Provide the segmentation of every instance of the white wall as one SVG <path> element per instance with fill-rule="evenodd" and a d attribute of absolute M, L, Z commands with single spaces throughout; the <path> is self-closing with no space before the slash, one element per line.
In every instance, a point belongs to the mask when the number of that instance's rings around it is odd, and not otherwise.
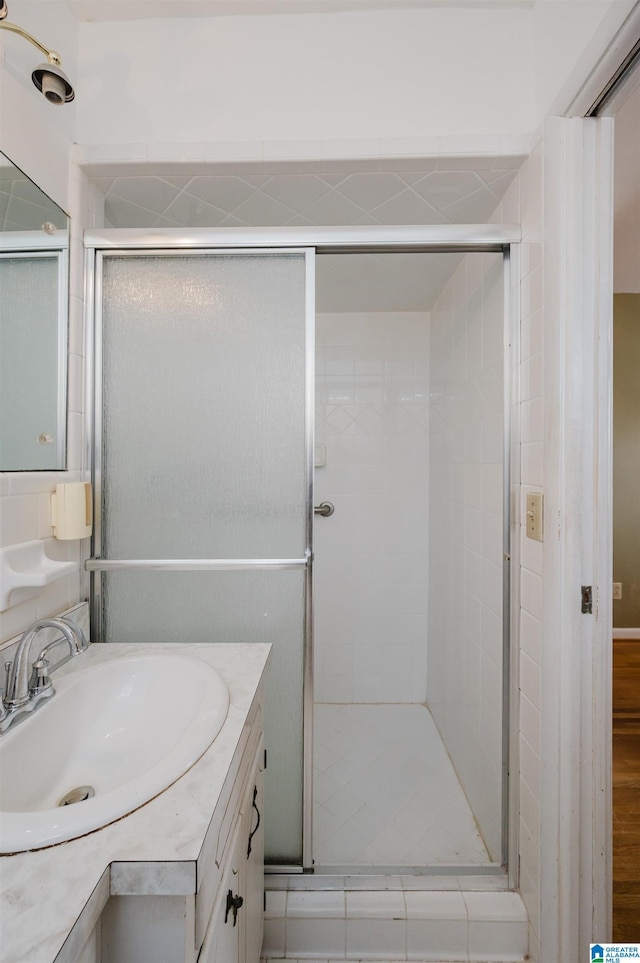
<path fill-rule="evenodd" d="M 456 5 L 419 10 L 405 9 L 345 13 L 81 23 L 79 37 L 79 86 L 82 91 L 76 139 L 82 144 L 268 142 L 308 142 L 311 156 L 321 157 L 320 142 L 371 140 L 379 150 L 389 141 L 437 135 L 484 135 L 528 133 L 533 127 L 532 52 L 527 9 L 463 9 Z"/>
<path fill-rule="evenodd" d="M 614 290 L 618 293 L 640 293 L 640 84 L 615 116 L 614 189 L 615 224 L 614 231 Z"/>
<path fill-rule="evenodd" d="M 534 50 L 535 122 L 532 129 L 536 129 L 541 124 L 548 112 L 552 110 L 559 93 L 567 84 L 585 49 L 594 36 L 598 35 L 606 16 L 614 5 L 623 6 L 625 0 L 551 0 L 536 0 L 530 12 Z"/>
<path fill-rule="evenodd" d="M 64 210 L 69 211 L 69 149 L 74 139 L 76 102 L 57 107 L 47 102 L 34 86 L 31 77 L 32 70 L 45 60 L 44 54 L 24 39 L 7 31 L 0 31 L 0 149 Z M 63 69 L 74 85 L 77 72 L 77 22 L 63 0 L 10 0 L 7 20 L 24 28 L 50 49 L 55 49 L 61 56 Z"/>
<path fill-rule="evenodd" d="M 426 697 L 427 557 L 428 373 L 428 315 L 421 313 L 320 314 L 317 318 L 317 367 L 316 442 L 326 445 L 326 466 L 315 469 L 315 505 L 326 499 L 335 504 L 335 514 L 329 518 L 315 517 L 315 699 L 319 702 L 424 702 Z"/>
<path fill-rule="evenodd" d="M 229 160 L 229 144 L 253 145 L 252 159 L 278 155 L 286 144 L 297 157 L 328 157 L 338 144 L 363 142 L 371 153 L 417 153 L 427 137 L 458 138 L 464 152 L 472 140 L 480 152 L 488 136 L 527 137 L 538 128 L 561 92 L 575 83 L 582 67 L 585 48 L 603 38 L 629 7 L 629 0 L 538 0 L 532 5 L 435 5 L 424 9 L 366 10 L 337 13 L 114 21 L 81 23 L 79 35 L 79 97 L 76 141 L 86 145 L 138 145 L 138 160 L 159 155 L 141 145 L 165 144 L 209 145 L 204 158 Z M 443 150 L 456 150 L 450 140 Z"/>

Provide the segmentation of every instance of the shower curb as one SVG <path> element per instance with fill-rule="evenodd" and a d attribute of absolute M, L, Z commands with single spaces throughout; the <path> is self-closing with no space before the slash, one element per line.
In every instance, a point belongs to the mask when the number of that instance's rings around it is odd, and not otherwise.
<path fill-rule="evenodd" d="M 413 961 L 417 963 L 519 963 L 527 959 L 528 927 L 526 910 L 519 893 L 421 890 L 381 890 L 267 889 L 262 956 L 266 961 L 294 960 L 335 961 Z"/>

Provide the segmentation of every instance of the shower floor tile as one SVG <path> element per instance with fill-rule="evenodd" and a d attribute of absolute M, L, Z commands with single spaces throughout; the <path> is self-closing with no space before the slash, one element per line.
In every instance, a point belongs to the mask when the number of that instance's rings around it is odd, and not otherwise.
<path fill-rule="evenodd" d="M 423 705 L 373 704 L 316 704 L 315 708 L 314 751 L 314 858 L 316 866 L 417 866 L 486 864 L 491 862 L 467 801 L 429 710 Z"/>

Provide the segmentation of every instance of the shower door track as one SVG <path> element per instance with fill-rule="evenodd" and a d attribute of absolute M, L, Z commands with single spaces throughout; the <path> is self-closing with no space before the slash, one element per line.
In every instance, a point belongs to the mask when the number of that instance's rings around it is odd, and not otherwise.
<path fill-rule="evenodd" d="M 521 241 L 520 225 L 454 225 L 445 225 L 334 227 L 228 228 L 173 228 L 146 230 L 126 229 L 86 230 L 84 236 L 84 248 L 96 250 L 140 250 L 177 249 L 190 250 L 227 248 L 312 248 L 321 253 L 372 253 L 417 252 L 450 253 L 499 252 Z"/>
<path fill-rule="evenodd" d="M 200 251 L 271 252 L 295 249 L 322 254 L 371 253 L 502 253 L 504 268 L 504 469 L 503 508 L 504 528 L 503 553 L 503 718 L 502 847 L 501 866 L 507 869 L 510 888 L 518 886 L 516 861 L 508 857 L 517 851 L 517 765 L 517 684 L 518 592 L 517 579 L 511 579 L 512 566 L 519 564 L 517 552 L 518 499 L 510 494 L 520 481 L 519 468 L 517 422 L 510 414 L 519 397 L 516 365 L 510 360 L 519 358 L 519 245 L 521 233 L 520 225 L 447 225 L 244 228 L 103 229 L 85 231 L 86 267 L 86 330 L 92 333 L 96 293 L 96 262 L 98 254 L 143 252 L 170 253 Z M 96 555 L 85 562 L 86 572 L 133 569 L 195 570 L 272 569 L 306 568 L 306 586 L 303 700 L 304 747 L 303 752 L 303 829 L 302 866 L 267 867 L 268 873 L 314 873 L 311 844 L 312 830 L 313 611 L 312 554 L 309 548 L 302 559 L 152 559 L 102 559 Z M 313 453 L 314 347 L 307 343 L 307 371 L 306 404 L 308 487 L 307 521 L 309 534 L 313 519 Z M 88 344 L 85 408 L 85 438 L 93 439 L 92 452 L 96 448 L 94 412 L 99 346 Z M 425 873 L 457 872 L 455 867 L 424 867 Z M 496 864 L 476 867 L 478 873 L 496 873 Z M 306 315 L 313 317 L 315 304 L 306 303 Z"/>

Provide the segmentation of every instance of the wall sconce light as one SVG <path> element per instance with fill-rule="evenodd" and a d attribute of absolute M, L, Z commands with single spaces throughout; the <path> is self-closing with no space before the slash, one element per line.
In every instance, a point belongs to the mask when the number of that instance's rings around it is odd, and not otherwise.
<path fill-rule="evenodd" d="M 4 21 L 8 14 L 8 10 L 6 0 L 0 0 L 0 28 L 16 33 L 31 43 L 44 53 L 49 62 L 38 65 L 32 72 L 32 81 L 50 103 L 57 105 L 70 102 L 74 99 L 75 93 L 69 80 L 61 69 L 61 59 L 59 54 L 55 51 L 48 49 L 24 29 L 18 26 Z"/>

